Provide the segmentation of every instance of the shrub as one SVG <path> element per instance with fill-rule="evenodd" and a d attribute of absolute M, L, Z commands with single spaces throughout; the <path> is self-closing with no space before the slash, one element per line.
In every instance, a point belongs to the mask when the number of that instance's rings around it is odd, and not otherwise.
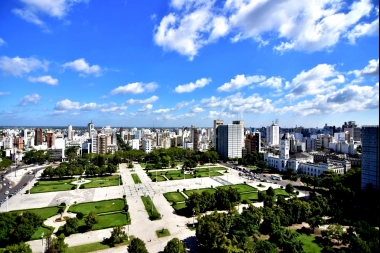
<path fill-rule="evenodd" d="M 211 188 L 213 188 L 213 185 L 211 185 Z"/>
<path fill-rule="evenodd" d="M 36 186 L 40 185 L 39 184 L 39 182 L 37 182 L 33 185 Z"/>
<path fill-rule="evenodd" d="M 75 190 L 77 187 L 78 186 L 74 185 L 71 187 L 71 190 Z"/>
<path fill-rule="evenodd" d="M 148 173 L 148 176 L 151 177 L 152 175 L 152 173 Z"/>
<path fill-rule="evenodd" d="M 157 212 L 155 212 L 153 213 L 149 216 L 150 221 L 151 220 L 156 220 L 161 218 L 161 215 Z"/>
<path fill-rule="evenodd" d="M 242 202 L 242 204 L 248 204 L 246 199 L 245 198 Z"/>
<path fill-rule="evenodd" d="M 66 204 L 67 203 L 63 202 L 59 205 L 62 206 L 66 206 Z"/>
<path fill-rule="evenodd" d="M 81 220 L 82 218 L 83 220 L 84 214 L 82 212 L 78 212 L 76 215 L 77 218 Z"/>
<path fill-rule="evenodd" d="M 156 182 L 158 180 L 155 178 L 151 181 Z"/>
<path fill-rule="evenodd" d="M 82 183 L 79 187 L 79 189 L 84 189 L 85 187 Z"/>
<path fill-rule="evenodd" d="M 125 193 L 123 196 L 124 200 L 126 197 Z"/>
<path fill-rule="evenodd" d="M 183 192 L 187 191 L 186 190 L 186 188 L 183 188 Z"/>
<path fill-rule="evenodd" d="M 245 184 L 247 184 L 245 180 L 244 183 Z"/>
<path fill-rule="evenodd" d="M 29 192 L 29 190 L 26 190 L 26 194 L 30 193 Z"/>
<path fill-rule="evenodd" d="M 128 212 L 129 209 L 129 205 L 127 204 L 126 203 L 123 209 L 125 212 Z"/>
<path fill-rule="evenodd" d="M 179 189 L 177 189 L 177 192 L 179 192 Z"/>
<path fill-rule="evenodd" d="M 299 195 L 299 191 L 296 191 L 296 195 Z"/>
<path fill-rule="evenodd" d="M 279 187 L 282 189 L 285 187 L 281 186 Z"/>
<path fill-rule="evenodd" d="M 173 177 L 170 177 L 169 180 L 173 180 Z"/>

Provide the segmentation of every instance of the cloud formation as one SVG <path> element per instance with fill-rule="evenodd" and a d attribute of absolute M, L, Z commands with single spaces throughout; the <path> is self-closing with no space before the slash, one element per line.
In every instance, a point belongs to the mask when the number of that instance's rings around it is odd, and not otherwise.
<path fill-rule="evenodd" d="M 181 85 L 177 85 L 179 86 L 175 87 L 174 91 L 178 93 L 187 93 L 192 92 L 196 89 L 198 88 L 202 88 L 208 84 L 212 81 L 211 78 L 200 78 L 202 79 L 198 79 L 195 83 L 191 82 L 187 84 Z"/>
<path fill-rule="evenodd" d="M 85 60 L 83 57 L 72 62 L 68 62 L 62 65 L 63 68 L 69 68 L 75 71 L 80 72 L 80 76 L 85 76 L 91 74 L 92 74 L 97 77 L 101 75 L 102 74 L 102 70 L 100 66 L 98 65 L 94 65 L 90 66 Z"/>
<path fill-rule="evenodd" d="M 0 68 L 2 71 L 4 75 L 10 75 L 17 76 L 21 77 L 23 74 L 40 69 L 47 71 L 48 69 L 49 62 L 45 61 L 41 61 L 33 57 L 26 58 L 22 58 L 18 57 L 10 58 L 6 56 L 2 56 L 0 59 Z"/>
<path fill-rule="evenodd" d="M 79 102 L 72 102 L 71 100 L 67 99 L 66 99 L 56 103 L 54 110 L 61 111 L 77 110 L 86 111 L 92 111 L 103 107 L 106 105 L 99 105 L 93 102 L 87 103 L 86 103 L 82 105 L 81 106 Z"/>
<path fill-rule="evenodd" d="M 236 90 L 238 90 L 253 83 L 261 82 L 265 80 L 265 76 L 260 76 L 256 75 L 252 76 L 246 76 L 243 74 L 241 75 L 236 75 L 234 79 L 231 79 L 231 81 L 227 83 L 225 83 L 221 86 L 217 88 L 217 91 L 222 92 L 228 92 Z"/>
<path fill-rule="evenodd" d="M 21 99 L 19 105 L 23 106 L 27 106 L 33 104 L 38 104 L 39 100 L 40 102 L 41 97 L 37 94 L 30 94 L 32 95 L 27 95 L 22 98 Z"/>
<path fill-rule="evenodd" d="M 40 82 L 45 83 L 51 85 L 57 85 L 58 83 L 58 79 L 53 78 L 49 75 L 45 76 L 35 77 L 28 77 L 28 81 L 35 83 L 36 82 Z"/>
<path fill-rule="evenodd" d="M 152 97 L 145 99 L 135 100 L 137 99 L 130 99 L 125 102 L 130 105 L 143 104 L 147 104 L 156 102 L 159 98 L 158 96 L 153 95 Z"/>
<path fill-rule="evenodd" d="M 299 0 L 295 2 L 291 0 L 277 1 L 235 0 L 228 0 L 222 5 L 216 1 L 195 0 L 187 1 L 171 1 L 172 11 L 164 17 L 154 31 L 154 42 L 168 51 L 174 51 L 186 56 L 192 61 L 202 47 L 215 41 L 222 37 L 230 36 L 232 43 L 247 39 L 252 39 L 260 45 L 267 45 L 274 41 L 273 49 L 282 53 L 292 50 L 311 52 L 330 49 L 342 39 L 348 39 L 349 42 L 354 43 L 356 39 L 362 36 L 378 34 L 378 11 L 371 16 L 375 8 L 370 0 L 358 0 L 349 5 L 344 0 L 331 0 L 319 1 Z"/>
<path fill-rule="evenodd" d="M 152 92 L 158 88 L 158 85 L 154 82 L 146 83 L 138 82 L 134 82 L 136 83 L 132 83 L 122 86 L 120 86 L 116 88 L 111 91 L 111 95 L 123 94 L 123 95 L 127 93 L 136 94 L 138 94 L 146 92 Z"/>

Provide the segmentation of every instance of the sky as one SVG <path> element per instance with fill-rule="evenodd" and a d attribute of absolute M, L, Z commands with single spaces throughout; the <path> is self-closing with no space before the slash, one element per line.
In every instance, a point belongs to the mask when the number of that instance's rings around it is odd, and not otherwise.
<path fill-rule="evenodd" d="M 0 2 L 0 126 L 85 126 L 92 121 L 96 127 L 109 125 L 115 127 L 180 127 L 184 126 L 211 127 L 216 119 L 224 120 L 225 124 L 231 124 L 233 120 L 244 120 L 246 127 L 268 126 L 277 119 L 281 127 L 322 127 L 326 124 L 340 126 L 346 121 L 355 121 L 359 125 L 379 125 L 379 1 L 365 0 L 348 1 L 340 0 L 163 0 L 159 1 L 145 0 L 9 0 Z"/>

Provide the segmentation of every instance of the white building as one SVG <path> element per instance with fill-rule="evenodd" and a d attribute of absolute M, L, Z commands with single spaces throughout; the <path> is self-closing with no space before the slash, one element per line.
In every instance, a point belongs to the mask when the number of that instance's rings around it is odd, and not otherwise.
<path fill-rule="evenodd" d="M 273 123 L 272 125 L 267 127 L 266 130 L 266 140 L 267 146 L 278 146 L 280 141 L 279 127 L 277 124 Z"/>
<path fill-rule="evenodd" d="M 142 140 L 142 148 L 145 153 L 150 153 L 153 149 L 153 141 L 149 139 L 146 139 Z"/>
<path fill-rule="evenodd" d="M 129 140 L 128 142 L 129 146 L 133 149 L 131 150 L 139 150 L 139 140 L 137 139 L 132 139 L 134 140 Z"/>

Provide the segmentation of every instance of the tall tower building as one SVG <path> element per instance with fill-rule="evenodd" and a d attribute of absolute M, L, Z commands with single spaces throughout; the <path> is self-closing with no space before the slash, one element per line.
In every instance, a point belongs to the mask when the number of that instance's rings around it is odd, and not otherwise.
<path fill-rule="evenodd" d="M 223 158 L 242 158 L 242 146 L 241 148 L 242 129 L 240 125 L 234 124 L 231 124 L 227 125 L 219 125 L 216 130 L 217 138 L 217 145 L 216 149 L 219 155 Z"/>
<path fill-rule="evenodd" d="M 72 140 L 73 131 L 72 130 L 72 125 L 69 125 L 67 130 L 67 134 L 68 140 Z"/>
<path fill-rule="evenodd" d="M 47 132 L 47 137 L 46 135 L 47 141 L 47 147 L 50 148 L 53 146 L 54 146 L 55 142 L 55 137 L 53 132 L 52 131 L 48 131 L 50 132 Z"/>
<path fill-rule="evenodd" d="M 245 147 L 245 140 L 244 135 L 245 137 L 244 130 L 244 121 L 242 120 L 236 120 L 232 122 L 234 123 L 232 124 L 240 125 L 242 129 L 242 135 L 241 139 L 242 141 L 241 146 L 242 148 Z"/>
<path fill-rule="evenodd" d="M 90 123 L 88 123 L 88 125 L 87 130 L 89 134 L 90 137 L 92 137 L 92 133 L 94 129 L 94 124 L 92 123 L 92 119 Z"/>
<path fill-rule="evenodd" d="M 35 132 L 34 145 L 37 146 L 42 144 L 43 140 L 43 136 L 42 129 L 40 128 L 35 128 Z"/>
<path fill-rule="evenodd" d="M 374 189 L 379 190 L 379 125 L 375 126 L 362 126 L 362 133 L 361 137 L 362 141 L 362 162 L 361 187 L 364 191 L 368 184 L 372 184 Z"/>
<path fill-rule="evenodd" d="M 222 120 L 214 120 L 213 136 L 213 143 L 216 150 L 217 144 L 218 146 L 218 141 L 217 130 L 218 126 L 223 125 L 224 121 Z"/>
<path fill-rule="evenodd" d="M 267 145 L 272 146 L 278 146 L 279 144 L 279 127 L 277 124 L 273 123 L 272 124 L 272 125 L 267 127 L 266 130 L 266 141 Z"/>
<path fill-rule="evenodd" d="M 198 152 L 199 142 L 199 136 L 198 129 L 193 126 L 192 125 L 190 134 L 191 138 L 190 142 L 194 143 L 193 144 L 193 151 Z"/>

